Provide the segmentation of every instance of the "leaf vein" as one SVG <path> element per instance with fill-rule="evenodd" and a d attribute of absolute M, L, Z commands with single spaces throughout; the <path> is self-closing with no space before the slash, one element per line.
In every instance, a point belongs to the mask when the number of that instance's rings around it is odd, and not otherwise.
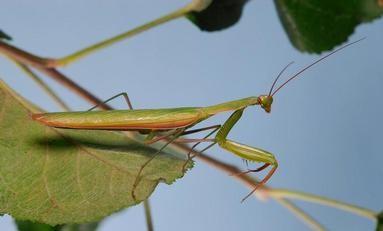
<path fill-rule="evenodd" d="M 91 205 L 96 206 L 94 207 L 99 208 L 99 206 L 97 204 L 90 201 L 84 196 L 84 192 L 81 185 L 81 181 L 80 166 L 81 165 L 80 158 L 80 152 L 77 153 L 76 162 L 76 182 L 78 186 L 79 190 L 79 192 L 84 201 Z"/>

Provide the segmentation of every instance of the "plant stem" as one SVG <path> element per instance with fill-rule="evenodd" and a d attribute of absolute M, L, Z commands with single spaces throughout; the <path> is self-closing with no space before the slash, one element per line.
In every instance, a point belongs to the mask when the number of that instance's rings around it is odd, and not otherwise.
<path fill-rule="evenodd" d="M 164 23 L 184 16 L 188 13 L 192 11 L 193 9 L 189 3 L 188 5 L 166 15 L 144 24 L 133 29 L 95 44 L 88 47 L 80 50 L 62 58 L 54 60 L 53 66 L 63 66 L 68 65 L 86 56 L 96 52 L 102 49 L 110 46 L 116 43 L 150 29 Z"/>
<path fill-rule="evenodd" d="M 20 62 L 24 64 L 29 64 L 34 66 L 47 67 L 51 68 L 56 67 L 68 65 L 84 57 L 123 40 L 160 25 L 167 22 L 171 21 L 184 16 L 191 12 L 195 11 L 198 12 L 203 10 L 211 4 L 213 0 L 192 0 L 190 3 L 183 7 L 168 14 L 144 24 L 133 29 L 115 36 L 107 39 L 95 44 L 80 50 L 62 58 L 57 59 L 49 58 L 45 58 L 34 55 L 21 49 L 15 47 L 5 42 L 0 41 L 0 52 L 11 56 Z"/>
<path fill-rule="evenodd" d="M 272 198 L 291 212 L 298 218 L 302 220 L 302 222 L 303 222 L 313 230 L 318 231 L 323 231 L 327 230 L 320 224 L 310 216 L 291 202 L 285 199 L 281 198 Z"/>
<path fill-rule="evenodd" d="M 26 65 L 31 65 L 36 67 L 40 66 L 42 67 L 46 67 L 54 65 L 54 63 L 50 63 L 54 61 L 48 58 L 43 58 L 33 54 L 0 40 L 0 52 L 4 54 L 6 56 L 18 61 L 19 62 Z"/>
<path fill-rule="evenodd" d="M 364 208 L 343 202 L 328 198 L 321 196 L 295 191 L 284 189 L 271 189 L 267 191 L 267 196 L 274 198 L 285 198 L 296 199 L 324 205 L 328 206 L 349 212 L 364 217 L 368 218 L 375 221 L 377 218 L 377 213 L 369 209 Z"/>
<path fill-rule="evenodd" d="M 147 228 L 148 231 L 152 231 L 154 230 L 153 225 L 152 217 L 151 213 L 150 204 L 148 199 L 144 200 L 143 202 L 145 213 Z"/>
<path fill-rule="evenodd" d="M 28 67 L 25 65 L 12 59 L 9 60 L 11 60 L 28 76 L 38 84 L 43 90 L 49 96 L 65 111 L 69 111 L 71 110 L 67 105 L 51 88 L 37 75 Z"/>
<path fill-rule="evenodd" d="M 238 174 L 242 172 L 242 171 L 236 167 L 218 160 L 210 156 L 205 155 L 197 151 L 193 151 L 192 154 L 196 156 L 197 159 L 207 164 L 212 167 L 221 171 L 228 175 L 230 175 L 237 180 L 242 183 L 249 188 L 252 189 L 260 182 L 248 175 Z M 286 199 L 282 198 L 272 197 L 275 201 L 287 209 L 307 225 L 313 230 L 320 231 L 324 231 L 326 230 L 322 225 L 309 215 L 295 205 L 290 201 Z M 273 189 L 267 186 L 263 186 L 257 190 L 254 194 L 258 199 L 263 200 L 267 198 L 268 192 Z M 177 143 L 173 143 L 169 145 L 175 150 L 182 151 L 186 153 L 190 152 L 190 148 L 185 145 Z"/>

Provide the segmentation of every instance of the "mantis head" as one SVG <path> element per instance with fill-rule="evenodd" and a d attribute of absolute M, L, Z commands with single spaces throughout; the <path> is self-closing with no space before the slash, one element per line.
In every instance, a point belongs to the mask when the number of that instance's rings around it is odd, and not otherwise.
<path fill-rule="evenodd" d="M 273 102 L 273 97 L 270 95 L 262 95 L 257 98 L 257 99 L 260 106 L 268 113 L 272 112 L 271 111 L 271 106 Z"/>

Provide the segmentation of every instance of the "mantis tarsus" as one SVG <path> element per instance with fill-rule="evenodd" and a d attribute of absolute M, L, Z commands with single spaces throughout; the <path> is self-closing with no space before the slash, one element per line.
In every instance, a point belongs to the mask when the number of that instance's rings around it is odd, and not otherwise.
<path fill-rule="evenodd" d="M 136 200 L 134 192 L 139 182 L 143 169 L 169 144 L 174 141 L 194 143 L 191 150 L 188 154 L 188 159 L 185 163 L 184 167 L 193 156 L 191 154 L 195 147 L 202 142 L 212 142 L 203 151 L 217 143 L 222 148 L 244 159 L 244 160 L 264 163 L 264 165 L 254 170 L 249 170 L 242 173 L 257 172 L 271 166 L 273 167 L 259 183 L 242 201 L 249 197 L 258 188 L 267 182 L 278 167 L 278 163 L 273 154 L 264 150 L 246 145 L 227 139 L 228 134 L 241 117 L 243 112 L 248 106 L 259 105 L 263 108 L 265 112 L 270 113 L 274 95 L 289 82 L 297 77 L 304 71 L 333 54 L 343 49 L 364 39 L 362 39 L 352 42 L 341 47 L 320 58 L 299 71 L 282 84 L 274 91 L 273 90 L 279 78 L 290 63 L 279 73 L 267 95 L 254 96 L 206 107 L 188 107 L 157 109 L 142 109 L 134 110 L 126 93 L 122 93 L 112 97 L 104 102 L 105 103 L 119 96 L 124 96 L 130 110 L 91 111 L 99 105 L 93 107 L 87 111 L 71 112 L 61 112 L 33 114 L 32 118 L 48 126 L 59 128 L 78 129 L 114 130 L 127 131 L 137 131 L 143 134 L 147 134 L 145 141 L 147 143 L 153 143 L 161 140 L 168 139 L 167 143 L 142 165 L 133 184 L 132 197 Z M 223 125 L 217 125 L 191 130 L 190 128 L 214 115 L 229 111 L 233 111 L 232 115 L 225 121 Z M 181 136 L 207 130 L 212 131 L 202 139 L 180 139 Z M 208 138 L 217 131 L 218 131 L 213 139 Z"/>

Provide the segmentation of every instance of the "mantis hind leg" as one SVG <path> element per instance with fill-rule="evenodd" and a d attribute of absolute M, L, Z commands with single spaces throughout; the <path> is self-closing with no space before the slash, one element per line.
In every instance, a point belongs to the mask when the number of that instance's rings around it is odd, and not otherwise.
<path fill-rule="evenodd" d="M 184 132 L 185 128 L 180 128 L 182 129 L 175 129 L 172 134 L 171 134 L 166 137 L 174 136 L 168 140 L 163 146 L 146 161 L 140 168 L 134 181 L 132 190 L 131 194 L 133 199 L 136 201 L 136 198 L 135 191 L 140 181 L 141 176 L 144 169 L 153 159 L 157 156 L 171 143 L 175 140 Z"/>
<path fill-rule="evenodd" d="M 158 131 L 153 131 L 148 134 L 144 141 L 145 144 L 152 144 L 161 140 L 163 140 L 174 134 L 173 130 L 172 129 L 169 133 L 162 135 L 158 135 Z M 215 130 L 211 132 L 212 134 L 219 129 L 220 125 L 212 125 L 214 126 L 205 127 L 197 129 L 185 131 L 181 134 L 180 133 L 179 137 L 187 135 L 204 131 L 213 129 Z M 215 140 L 206 140 L 211 134 L 201 139 L 179 139 L 175 140 L 176 142 L 181 143 L 194 143 L 198 142 L 198 144 L 202 142 L 212 142 Z"/>
<path fill-rule="evenodd" d="M 189 161 L 192 159 L 191 154 L 193 150 L 196 146 L 202 142 L 214 142 L 207 147 L 202 151 L 205 151 L 216 143 L 214 140 L 207 140 L 207 138 L 213 134 L 213 133 L 219 129 L 220 125 L 215 125 L 208 127 L 185 131 L 186 128 L 177 129 L 173 130 L 167 134 L 156 138 L 154 138 L 156 135 L 155 130 L 148 135 L 150 136 L 146 143 L 153 143 L 163 139 L 170 138 L 156 153 L 141 166 L 136 177 L 133 186 L 132 193 L 132 197 L 135 201 L 136 199 L 135 191 L 138 185 L 143 171 L 146 166 L 165 148 L 171 143 L 175 141 L 181 136 L 182 136 L 199 132 L 213 129 L 214 130 L 202 139 L 185 139 L 181 142 L 193 142 L 193 143 L 197 142 L 192 148 L 188 155 L 188 159 L 183 166 L 183 172 L 186 167 Z M 171 138 L 169 137 L 174 136 Z"/>
<path fill-rule="evenodd" d="M 121 96 L 123 96 L 130 110 L 133 110 L 133 107 L 129 98 L 128 94 L 125 92 L 121 92 L 123 93 L 120 93 L 106 100 L 101 103 L 96 105 L 86 111 L 91 111 L 96 108 L 102 105 L 104 105 L 108 102 L 112 100 Z"/>
<path fill-rule="evenodd" d="M 204 137 L 199 141 L 192 146 L 190 150 L 187 154 L 187 159 L 184 164 L 182 168 L 182 171 L 185 172 L 186 168 L 186 167 L 189 163 L 197 154 L 192 155 L 193 152 L 196 147 L 201 143 L 205 141 L 207 141 L 207 139 L 219 129 L 220 129 L 221 125 L 213 125 L 215 126 L 211 126 L 203 128 L 192 130 L 184 132 L 183 136 L 184 135 L 195 133 L 208 130 L 213 130 L 210 132 Z M 210 141 L 209 139 L 208 142 L 213 142 L 199 152 L 201 153 L 207 150 L 216 144 L 215 140 Z"/>

